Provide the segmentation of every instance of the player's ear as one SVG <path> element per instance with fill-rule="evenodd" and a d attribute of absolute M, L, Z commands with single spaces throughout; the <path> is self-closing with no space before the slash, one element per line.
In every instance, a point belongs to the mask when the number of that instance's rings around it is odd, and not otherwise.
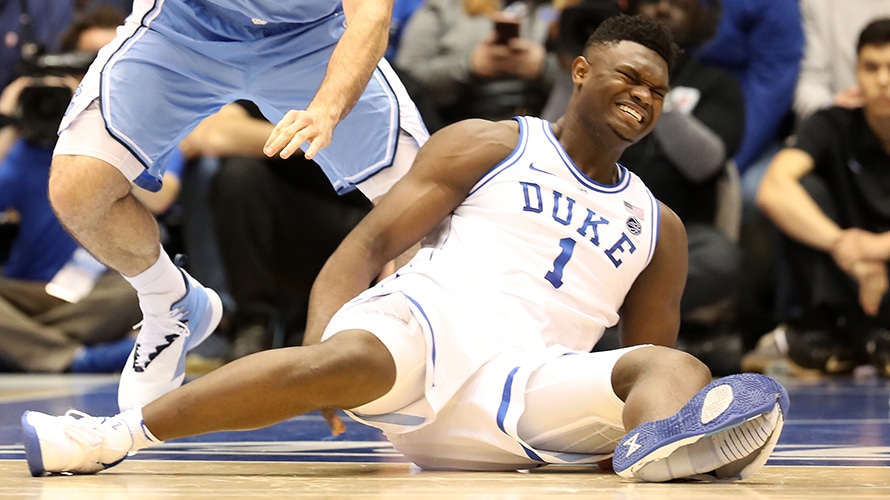
<path fill-rule="evenodd" d="M 572 65 L 572 74 L 574 84 L 579 84 L 585 80 L 591 69 L 589 61 L 582 55 L 575 58 Z"/>

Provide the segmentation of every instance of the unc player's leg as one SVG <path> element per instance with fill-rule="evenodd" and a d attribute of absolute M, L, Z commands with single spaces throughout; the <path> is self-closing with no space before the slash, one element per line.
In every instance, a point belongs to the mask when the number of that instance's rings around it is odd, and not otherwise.
<path fill-rule="evenodd" d="M 183 383 L 185 352 L 201 343 L 216 327 L 222 315 L 222 305 L 216 293 L 205 288 L 178 268 L 161 248 L 158 228 L 152 215 L 131 194 L 132 183 L 152 191 L 159 191 L 169 155 L 189 130 L 223 104 L 231 89 L 205 83 L 192 69 L 198 67 L 212 73 L 219 67 L 228 68 L 208 55 L 186 51 L 157 31 L 144 29 L 139 16 L 132 15 L 118 33 L 118 38 L 102 49 L 78 89 L 61 124 L 48 193 L 60 220 L 83 246 L 110 267 L 121 272 L 137 291 L 144 316 L 135 347 L 123 371 L 119 392 L 119 403 L 123 409 L 144 404 Z"/>
<path fill-rule="evenodd" d="M 110 267 L 119 271 L 136 290 L 144 316 L 135 347 L 122 371 L 119 392 L 119 403 L 122 410 L 146 403 L 183 383 L 186 352 L 200 344 L 214 330 L 222 315 L 222 304 L 216 293 L 203 287 L 172 262 L 161 246 L 156 218 L 133 196 L 131 182 L 146 171 L 142 165 L 126 148 L 107 133 L 95 101 L 74 118 L 59 138 L 50 179 L 49 195 L 61 222 L 83 246 Z"/>

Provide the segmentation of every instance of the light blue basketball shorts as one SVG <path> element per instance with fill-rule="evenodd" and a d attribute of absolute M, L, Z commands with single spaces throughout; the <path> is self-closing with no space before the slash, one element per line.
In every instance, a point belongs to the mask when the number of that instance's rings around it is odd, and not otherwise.
<path fill-rule="evenodd" d="M 176 146 L 200 121 L 228 103 L 244 98 L 257 104 L 267 119 L 275 124 L 290 109 L 305 109 L 324 77 L 330 55 L 344 29 L 344 17 L 341 10 L 311 23 L 256 23 L 209 4 L 171 0 L 163 2 L 135 1 L 134 10 L 112 43 L 102 49 L 75 94 L 59 129 L 62 134 L 55 154 L 85 154 L 112 162 L 135 184 L 151 191 L 159 190 L 168 157 Z M 412 101 L 385 59 L 379 65 L 355 107 L 334 131 L 331 144 L 314 157 L 334 187 L 341 195 L 393 164 L 401 130 L 421 145 L 429 136 Z M 103 154 L 110 142 L 101 134 L 78 134 L 78 141 L 64 141 L 64 131 L 96 100 L 106 131 L 136 159 L 119 159 L 120 154 Z"/>

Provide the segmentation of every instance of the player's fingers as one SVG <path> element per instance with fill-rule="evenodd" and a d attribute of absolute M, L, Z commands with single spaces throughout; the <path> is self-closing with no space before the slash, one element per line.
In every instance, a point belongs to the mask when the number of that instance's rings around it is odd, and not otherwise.
<path fill-rule="evenodd" d="M 284 159 L 288 158 L 301 148 L 302 145 L 313 138 L 314 134 L 309 128 L 304 128 L 291 137 L 287 144 L 281 149 L 280 157 Z"/>
<path fill-rule="evenodd" d="M 272 131 L 263 148 L 264 154 L 271 157 L 276 153 L 281 150 L 302 127 L 299 123 L 300 112 L 295 110 L 291 110 L 276 124 Z"/>
<path fill-rule="evenodd" d="M 864 312 L 869 316 L 874 317 L 878 314 L 880 306 L 880 298 L 870 291 L 866 290 L 862 290 L 860 293 L 860 304 Z"/>
<path fill-rule="evenodd" d="M 329 409 L 324 409 L 320 411 L 325 419 L 331 430 L 332 435 L 335 436 L 342 434 L 346 430 L 345 425 L 342 421 L 337 414 L 335 410 Z"/>
<path fill-rule="evenodd" d="M 330 140 L 328 136 L 321 135 L 317 135 L 314 139 L 311 140 L 309 146 L 306 151 L 305 156 L 306 158 L 311 160 L 317 152 L 324 148 L 329 144 Z"/>

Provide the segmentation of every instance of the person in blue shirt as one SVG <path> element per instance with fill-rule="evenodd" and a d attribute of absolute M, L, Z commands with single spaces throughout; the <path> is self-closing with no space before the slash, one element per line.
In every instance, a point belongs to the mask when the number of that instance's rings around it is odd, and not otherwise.
<path fill-rule="evenodd" d="M 742 177 L 746 206 L 753 207 L 756 190 L 767 164 L 787 134 L 784 128 L 791 116 L 791 109 L 804 46 L 803 28 L 797 0 L 722 0 L 722 15 L 715 37 L 697 53 L 704 61 L 726 68 L 736 76 L 741 84 L 745 98 L 745 130 L 742 143 L 734 158 Z"/>

